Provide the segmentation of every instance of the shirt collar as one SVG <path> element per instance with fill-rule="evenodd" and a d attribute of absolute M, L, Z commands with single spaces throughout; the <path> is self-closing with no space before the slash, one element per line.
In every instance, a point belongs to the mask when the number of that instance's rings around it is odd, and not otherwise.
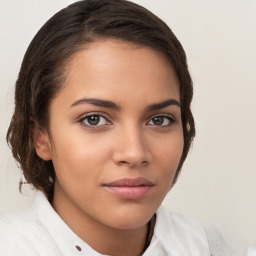
<path fill-rule="evenodd" d="M 205 236 L 205 232 L 199 223 L 198 223 L 193 220 L 182 215 L 169 213 L 162 206 L 158 209 L 153 237 L 149 246 L 143 255 L 143 256 L 158 255 L 185 255 L 190 251 L 192 255 L 209 255 L 209 251 Z M 100 254 L 94 250 L 77 236 L 67 225 L 54 210 L 44 194 L 39 191 L 34 204 L 40 223 L 47 231 L 60 250 L 63 256 L 68 255 L 79 255 L 102 256 L 102 254 Z"/>
<path fill-rule="evenodd" d="M 202 225 L 193 219 L 184 215 L 170 212 L 161 205 L 157 211 L 157 217 L 153 236 L 150 245 L 143 256 L 158 255 L 170 255 L 174 256 L 187 255 L 194 256 L 205 255 L 210 255 L 209 248 L 207 240 L 205 231 Z"/>
<path fill-rule="evenodd" d="M 54 210 L 44 194 L 40 191 L 38 191 L 35 201 L 35 206 L 37 210 L 37 215 L 42 226 L 47 230 L 49 234 L 55 242 L 58 247 L 63 255 L 87 255 L 96 256 L 103 255 L 98 253 L 94 250 L 87 244 L 78 237 L 67 225 Z"/>
<path fill-rule="evenodd" d="M 40 224 L 44 227 L 55 242 L 57 246 L 63 255 L 81 255 L 100 256 L 104 256 L 94 250 L 86 243 L 77 236 L 67 225 L 55 211 L 47 199 L 43 192 L 38 191 L 34 204 L 35 210 L 36 208 L 36 213 L 39 219 Z M 161 235 L 159 232 L 159 230 L 166 226 L 162 222 L 158 215 L 161 214 L 161 210 L 158 210 L 157 215 L 155 227 L 153 236 L 150 244 L 143 256 L 156 255 L 163 255 L 164 249 L 163 239 L 161 239 Z"/>

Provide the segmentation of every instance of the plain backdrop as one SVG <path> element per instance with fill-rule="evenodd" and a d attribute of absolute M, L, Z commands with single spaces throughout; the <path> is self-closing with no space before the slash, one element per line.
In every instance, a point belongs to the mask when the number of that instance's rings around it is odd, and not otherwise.
<path fill-rule="evenodd" d="M 193 104 L 193 110 L 196 122 L 197 136 L 178 182 L 167 197 L 164 203 L 170 210 L 183 213 L 192 216 L 207 226 L 214 226 L 219 229 L 238 255 L 245 255 L 247 246 L 256 244 L 256 132 L 256 32 L 256 0 L 192 0 L 133 0 L 143 5 L 163 19 L 171 28 L 180 40 L 187 53 L 190 69 L 194 82 L 195 93 Z M 19 210 L 29 207 L 34 200 L 34 193 L 29 186 L 24 189 L 23 195 L 19 195 L 18 188 L 21 173 L 13 159 L 5 140 L 6 133 L 14 107 L 13 100 L 14 86 L 23 56 L 28 45 L 35 34 L 45 21 L 61 8 L 75 1 L 61 0 L 0 0 L 0 111 L 1 115 L 0 130 L 0 217 Z"/>

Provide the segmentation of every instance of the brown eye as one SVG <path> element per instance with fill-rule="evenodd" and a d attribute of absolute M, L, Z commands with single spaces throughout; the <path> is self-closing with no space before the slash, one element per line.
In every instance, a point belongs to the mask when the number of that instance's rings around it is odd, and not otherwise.
<path fill-rule="evenodd" d="M 158 115 L 160 116 L 155 116 L 152 118 L 151 119 L 148 123 L 150 125 L 158 126 L 162 126 L 163 127 L 172 125 L 175 121 L 175 120 L 172 116 Z"/>
<path fill-rule="evenodd" d="M 162 125 L 164 122 L 164 117 L 158 116 L 156 118 L 155 116 L 152 120 L 153 124 L 156 125 Z"/>
<path fill-rule="evenodd" d="M 100 117 L 97 115 L 93 115 L 88 117 L 87 116 L 87 120 L 88 124 L 93 125 L 97 125 L 100 121 Z"/>
<path fill-rule="evenodd" d="M 100 115 L 94 114 L 90 115 L 88 115 L 83 118 L 78 122 L 80 122 L 87 126 L 100 126 L 109 124 L 109 121 L 104 117 Z"/>

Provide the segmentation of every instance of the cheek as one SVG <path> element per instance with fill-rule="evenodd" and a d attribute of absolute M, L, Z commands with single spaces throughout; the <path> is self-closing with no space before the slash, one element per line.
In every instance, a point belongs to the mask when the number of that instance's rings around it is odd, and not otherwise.
<path fill-rule="evenodd" d="M 103 143 L 101 138 L 95 134 L 95 136 L 85 136 L 85 133 L 81 132 L 64 132 L 66 131 L 54 134 L 54 146 L 52 152 L 52 159 L 57 177 L 58 180 L 66 183 L 73 187 L 74 185 L 83 187 L 88 181 L 93 179 L 96 175 L 100 175 L 100 169 L 103 165 L 109 158 L 109 149 L 107 142 Z"/>
<path fill-rule="evenodd" d="M 97 159 L 95 159 L 95 155 L 91 154 L 89 149 L 84 148 L 83 150 L 73 146 L 69 144 L 66 149 L 61 149 L 57 150 L 55 157 L 53 158 L 53 162 L 57 180 L 61 187 L 67 194 L 73 198 L 80 198 L 81 202 L 89 197 L 93 193 L 93 189 L 97 181 L 97 173 L 95 170 L 95 163 L 97 163 Z"/>
<path fill-rule="evenodd" d="M 168 183 L 172 184 L 173 179 L 177 170 L 181 157 L 183 150 L 184 143 L 183 134 L 181 133 L 177 133 L 175 137 L 175 133 L 169 138 L 161 142 L 161 147 L 158 148 L 156 157 L 158 165 L 162 167 L 158 169 L 161 170 L 161 176 L 164 183 Z"/>
<path fill-rule="evenodd" d="M 153 202 L 155 208 L 157 209 L 171 188 L 173 183 L 174 178 L 179 164 L 183 149 L 183 144 L 184 142 L 182 133 L 180 132 L 166 136 L 166 138 L 159 142 L 157 147 L 154 147 L 155 151 L 151 154 L 154 155 L 154 159 L 153 163 L 152 170 L 156 176 L 156 185 L 155 189 L 156 193 L 152 196 L 151 202 Z"/>

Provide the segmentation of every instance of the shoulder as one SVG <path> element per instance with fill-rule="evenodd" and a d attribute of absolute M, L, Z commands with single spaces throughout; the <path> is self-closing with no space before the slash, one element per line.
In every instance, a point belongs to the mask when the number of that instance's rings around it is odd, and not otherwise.
<path fill-rule="evenodd" d="M 190 217 L 179 213 L 171 212 L 162 206 L 158 209 L 157 215 L 160 228 L 161 226 L 160 230 L 166 232 L 164 231 L 169 232 L 171 227 L 173 229 L 171 230 L 176 230 L 185 235 L 193 235 L 197 237 L 202 237 L 203 239 L 207 239 L 205 230 L 202 224 Z"/>
<path fill-rule="evenodd" d="M 28 230 L 34 227 L 36 222 L 33 207 L 31 207 L 31 208 L 25 211 L 9 215 L 1 220 L 0 221 L 0 245 L 2 245 L 4 241 L 13 240 L 17 239 L 18 236 L 22 237 L 23 234 L 27 232 L 25 231 Z"/>
<path fill-rule="evenodd" d="M 38 255 L 42 255 L 38 252 L 44 252 L 46 248 L 54 248 L 53 244 L 47 232 L 44 228 L 36 214 L 35 204 L 31 208 L 25 211 L 9 215 L 1 220 L 0 221 L 0 256 L 9 256 Z"/>
<path fill-rule="evenodd" d="M 155 234 L 165 247 L 167 251 L 171 251 L 176 250 L 179 256 L 188 253 L 191 255 L 210 255 L 210 251 L 206 234 L 204 227 L 197 221 L 190 217 L 177 213 L 171 212 L 161 206 L 157 213 L 157 220 L 155 228 Z"/>
<path fill-rule="evenodd" d="M 22 224 L 25 222 L 34 222 L 36 214 L 35 215 L 34 205 L 32 205 L 29 209 L 19 212 L 13 213 L 1 219 L 0 220 L 0 227 L 1 227 L 0 231 L 2 234 L 2 228 L 10 227 L 10 225 L 16 225 L 17 228 L 19 228 L 24 225 Z"/>
<path fill-rule="evenodd" d="M 209 243 L 210 250 L 213 256 L 234 256 L 235 254 L 234 252 L 225 239 L 219 231 L 215 227 L 211 227 L 209 225 L 206 229 L 207 236 Z"/>
<path fill-rule="evenodd" d="M 204 256 L 208 255 L 217 256 L 234 256 L 234 253 L 220 233 L 217 229 L 213 228 L 208 228 L 205 230 L 204 226 L 194 219 L 185 215 L 168 211 L 168 210 L 161 206 L 157 213 L 157 220 L 155 230 L 155 235 L 167 252 L 174 252 L 178 255 L 194 255 L 198 256 L 200 255 Z"/>

